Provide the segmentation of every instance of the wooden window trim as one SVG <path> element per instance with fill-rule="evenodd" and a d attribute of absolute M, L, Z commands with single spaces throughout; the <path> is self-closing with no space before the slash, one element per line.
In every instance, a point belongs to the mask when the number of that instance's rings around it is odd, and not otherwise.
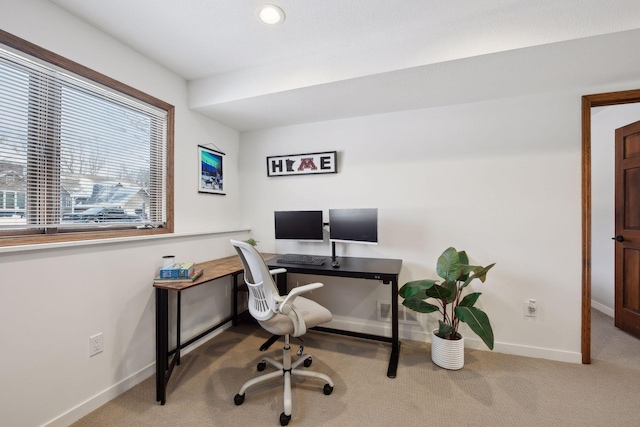
<path fill-rule="evenodd" d="M 166 172 L 166 226 L 162 228 L 128 229 L 111 229 L 107 231 L 91 231 L 72 233 L 65 233 L 50 235 L 40 233 L 36 234 L 26 234 L 23 230 L 18 237 L 7 236 L 0 238 L 0 246 L 14 246 L 102 239 L 143 236 L 173 233 L 174 229 L 174 126 L 175 115 L 174 106 L 134 88 L 43 48 L 0 29 L 0 44 L 4 45 L 64 69 L 99 84 L 137 99 L 167 112 Z"/>

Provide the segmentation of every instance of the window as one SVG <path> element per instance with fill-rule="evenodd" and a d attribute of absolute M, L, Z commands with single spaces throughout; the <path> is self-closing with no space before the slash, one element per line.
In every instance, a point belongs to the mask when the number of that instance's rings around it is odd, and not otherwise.
<path fill-rule="evenodd" d="M 173 106 L 0 30 L 0 246 L 164 233 L 173 231 L 172 179 L 173 151 Z"/>

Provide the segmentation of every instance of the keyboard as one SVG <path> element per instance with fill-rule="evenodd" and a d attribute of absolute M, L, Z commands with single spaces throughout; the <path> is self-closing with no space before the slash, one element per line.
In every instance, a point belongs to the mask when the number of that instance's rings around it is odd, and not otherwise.
<path fill-rule="evenodd" d="M 308 265 L 321 265 L 325 263 L 326 258 L 317 256 L 306 255 L 292 254 L 287 254 L 279 257 L 277 261 L 279 263 L 295 264 Z"/>

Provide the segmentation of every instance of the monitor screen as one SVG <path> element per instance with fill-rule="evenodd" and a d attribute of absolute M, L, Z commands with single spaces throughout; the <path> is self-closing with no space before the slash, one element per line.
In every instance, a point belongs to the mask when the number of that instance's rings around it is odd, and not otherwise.
<path fill-rule="evenodd" d="M 283 239 L 303 241 L 323 241 L 323 220 L 322 211 L 274 211 L 275 227 L 275 239 Z"/>
<path fill-rule="evenodd" d="M 350 242 L 372 244 L 378 244 L 378 238 L 377 213 L 377 208 L 368 208 L 364 209 L 329 209 L 330 240 L 338 242 Z"/>

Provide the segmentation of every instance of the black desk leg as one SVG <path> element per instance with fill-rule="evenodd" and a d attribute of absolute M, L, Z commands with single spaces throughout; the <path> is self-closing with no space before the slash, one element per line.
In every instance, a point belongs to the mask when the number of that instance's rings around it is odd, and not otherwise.
<path fill-rule="evenodd" d="M 181 326 L 181 292 L 177 292 L 177 309 L 176 332 L 176 352 L 174 357 L 176 361 L 176 365 L 180 365 L 181 349 L 181 338 L 180 334 Z M 167 380 L 168 383 L 168 377 Z"/>
<path fill-rule="evenodd" d="M 168 291 L 165 289 L 156 288 L 156 400 L 163 406 L 166 401 L 166 374 L 168 367 Z"/>
<path fill-rule="evenodd" d="M 287 277 L 287 273 L 286 272 L 281 274 L 277 274 L 275 277 L 276 285 L 281 296 L 282 295 L 287 295 L 288 291 Z"/>
<path fill-rule="evenodd" d="M 392 349 L 388 369 L 387 375 L 390 379 L 396 377 L 400 346 L 399 338 L 398 315 L 398 284 L 397 279 L 392 281 L 391 291 L 392 291 L 391 299 L 392 321 Z"/>
<path fill-rule="evenodd" d="M 233 277 L 233 304 L 232 311 L 233 315 L 232 322 L 232 326 L 237 326 L 238 324 L 238 274 L 234 274 Z"/>

